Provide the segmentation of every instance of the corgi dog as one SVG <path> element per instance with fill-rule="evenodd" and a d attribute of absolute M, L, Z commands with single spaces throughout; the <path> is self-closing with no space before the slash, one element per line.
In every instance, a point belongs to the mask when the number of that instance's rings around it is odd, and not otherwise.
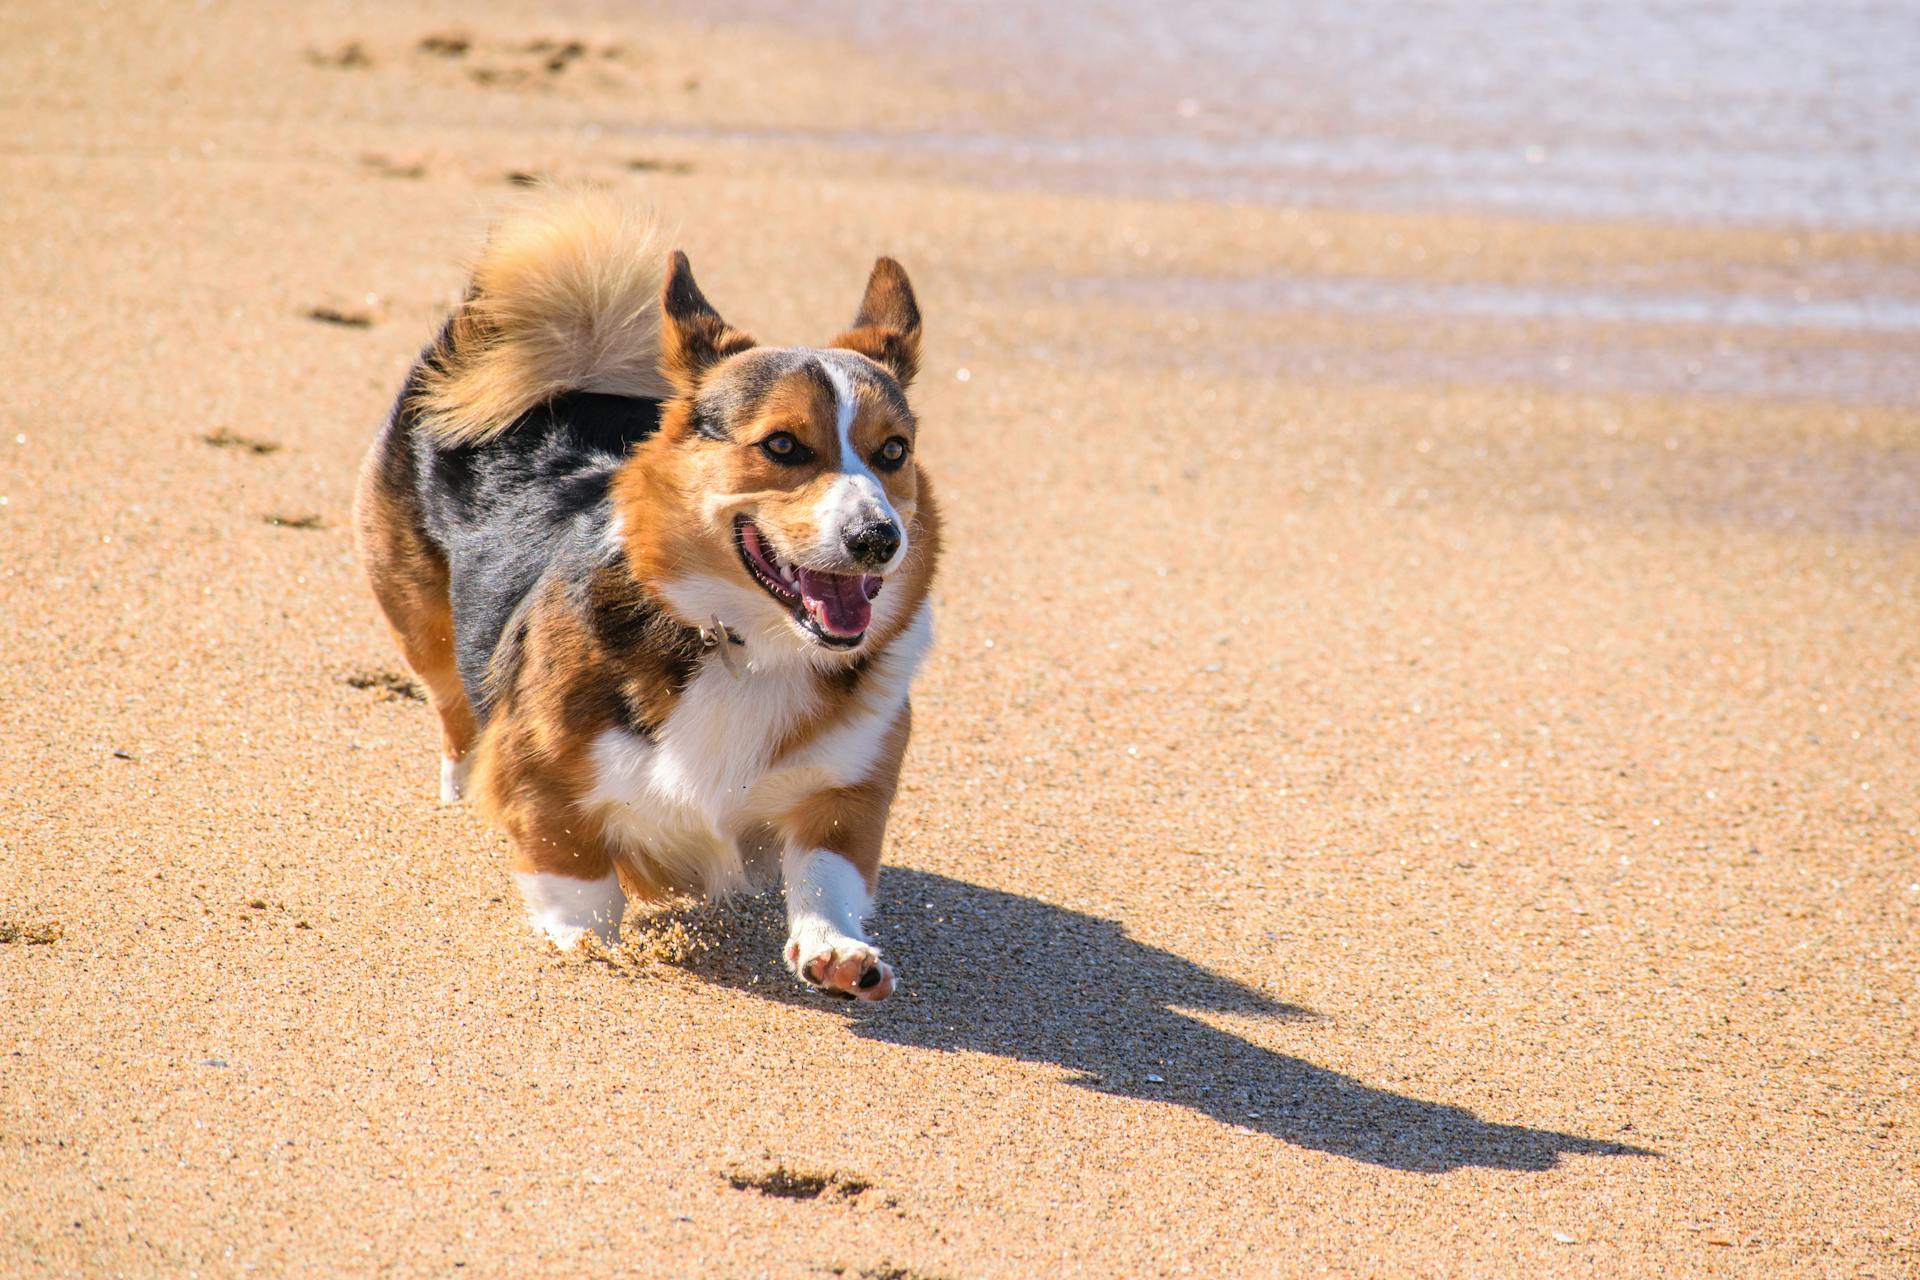
<path fill-rule="evenodd" d="M 929 593 L 941 541 L 937 512 L 916 452 L 917 421 L 906 395 L 917 367 L 922 320 L 906 273 L 889 257 L 877 260 L 851 325 L 822 347 L 766 347 L 724 321 L 698 288 L 684 253 L 664 254 L 651 219 L 605 196 L 547 191 L 493 230 L 462 303 L 415 364 L 361 471 L 354 519 L 364 570 L 395 640 L 440 717 L 442 802 L 471 797 L 511 840 L 511 867 L 534 929 L 565 949 L 589 934 L 615 941 L 629 895 L 728 894 L 777 858 L 787 897 L 786 965 L 808 986 L 844 997 L 881 1001 L 894 991 L 896 974 L 864 932 L 910 725 L 909 687 L 933 640 Z"/>

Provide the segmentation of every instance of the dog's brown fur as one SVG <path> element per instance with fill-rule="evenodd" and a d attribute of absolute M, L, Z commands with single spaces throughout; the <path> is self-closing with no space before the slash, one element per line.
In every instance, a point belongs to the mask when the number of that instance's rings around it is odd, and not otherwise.
<path fill-rule="evenodd" d="M 596 881 L 618 868 L 632 891 L 697 888 L 671 850 L 623 845 L 585 803 L 596 782 L 591 745 L 611 729 L 651 735 L 670 722 L 686 688 L 712 663 L 724 662 L 706 618 L 679 616 L 668 602 L 675 581 L 753 582 L 734 545 L 736 515 L 750 518 L 767 545 L 798 563 L 829 533 L 816 525 L 829 487 L 845 472 L 839 430 L 862 458 L 912 440 L 917 426 L 899 394 L 918 366 L 919 315 L 903 271 L 888 258 L 877 263 L 853 325 L 830 344 L 870 360 L 891 376 L 858 384 L 845 425 L 833 392 L 807 371 L 752 374 L 755 340 L 727 324 L 701 294 L 683 254 L 673 254 L 656 291 L 638 256 L 651 250 L 651 225 L 598 198 L 554 198 L 496 235 L 476 270 L 470 295 L 420 364 L 396 419 L 448 447 L 484 447 L 554 394 L 582 389 L 662 399 L 658 429 L 631 450 L 606 489 L 617 535 L 605 559 L 571 578 L 550 576 L 517 609 L 490 655 L 483 729 L 456 666 L 448 555 L 424 529 L 416 454 L 378 446 L 362 473 L 355 518 L 371 585 L 404 656 L 429 689 L 448 761 L 473 760 L 472 794 L 512 840 L 514 870 Z M 843 855 L 872 889 L 912 717 L 906 705 L 870 699 L 870 673 L 923 610 L 939 548 L 939 519 L 916 459 L 874 477 L 904 527 L 908 551 L 884 581 L 889 594 L 853 652 L 816 654 L 795 678 L 809 682 L 770 747 L 770 771 L 858 715 L 889 715 L 872 767 L 859 779 L 809 792 L 767 819 L 776 843 Z M 746 378 L 755 391 L 716 433 L 695 420 L 700 392 Z M 787 432 L 815 455 L 803 465 L 779 463 L 761 446 L 776 432 Z"/>

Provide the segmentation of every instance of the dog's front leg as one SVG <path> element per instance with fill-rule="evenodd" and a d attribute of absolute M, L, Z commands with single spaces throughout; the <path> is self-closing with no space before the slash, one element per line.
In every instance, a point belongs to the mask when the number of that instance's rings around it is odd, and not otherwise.
<path fill-rule="evenodd" d="M 874 1001 L 885 999 L 896 988 L 894 972 L 863 933 L 863 919 L 872 912 L 886 825 L 911 727 L 911 711 L 904 706 L 885 733 L 868 776 L 857 784 L 818 792 L 797 805 L 778 825 L 783 843 L 782 867 L 788 906 L 789 933 L 784 952 L 789 969 L 809 985 L 845 996 Z"/>
<path fill-rule="evenodd" d="M 895 985 L 894 972 L 864 935 L 862 924 L 873 904 L 867 876 L 844 855 L 827 849 L 789 845 L 782 860 L 789 928 L 784 958 L 792 971 L 811 986 L 842 995 L 877 1001 L 891 995 Z"/>

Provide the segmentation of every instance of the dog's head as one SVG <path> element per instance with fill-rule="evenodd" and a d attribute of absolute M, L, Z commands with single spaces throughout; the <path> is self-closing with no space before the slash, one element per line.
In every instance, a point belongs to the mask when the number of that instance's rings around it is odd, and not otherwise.
<path fill-rule="evenodd" d="M 698 622 L 714 613 L 731 626 L 798 635 L 808 648 L 856 651 L 876 626 L 876 597 L 915 557 L 922 494 L 915 453 L 916 421 L 904 393 L 916 369 L 921 318 L 909 283 L 898 263 L 884 257 L 876 263 L 852 326 L 821 348 L 763 347 L 725 322 L 698 289 L 685 255 L 675 253 L 661 295 L 661 368 L 677 392 L 647 453 L 654 503 L 671 506 L 673 527 L 648 534 L 649 563 L 636 565 Z M 634 516 L 659 523 L 665 511 Z"/>

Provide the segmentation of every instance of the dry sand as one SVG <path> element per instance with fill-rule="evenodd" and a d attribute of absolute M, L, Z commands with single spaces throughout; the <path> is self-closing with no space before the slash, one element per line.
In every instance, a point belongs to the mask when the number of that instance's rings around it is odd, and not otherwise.
<path fill-rule="evenodd" d="M 874 149 L 773 141 L 750 130 L 991 118 L 1005 103 L 871 55 L 604 6 L 463 5 L 464 52 L 418 49 L 448 19 L 420 6 L 10 6 L 0 47 L 0 706 L 0 1274 L 27 1276 L 330 1274 L 754 1276 L 1913 1274 L 1920 1264 L 1916 987 L 1920 470 L 1912 333 L 1828 330 L 1231 304 L 1218 290 L 1298 271 L 1438 287 L 1807 280 L 1816 296 L 1920 271 L 1915 238 L 1250 208 L 1021 190 Z M 356 572 L 347 519 L 356 460 L 514 170 L 608 183 L 677 217 L 708 295 L 762 337 L 821 340 L 844 318 L 877 251 L 908 263 L 930 319 L 923 448 L 947 503 L 952 546 L 876 923 L 904 990 L 881 1008 L 822 1003 L 784 977 L 777 901 L 643 914 L 620 955 L 565 959 L 529 940 L 494 835 L 468 812 L 437 810 L 431 716 L 380 673 L 396 664 Z"/>

